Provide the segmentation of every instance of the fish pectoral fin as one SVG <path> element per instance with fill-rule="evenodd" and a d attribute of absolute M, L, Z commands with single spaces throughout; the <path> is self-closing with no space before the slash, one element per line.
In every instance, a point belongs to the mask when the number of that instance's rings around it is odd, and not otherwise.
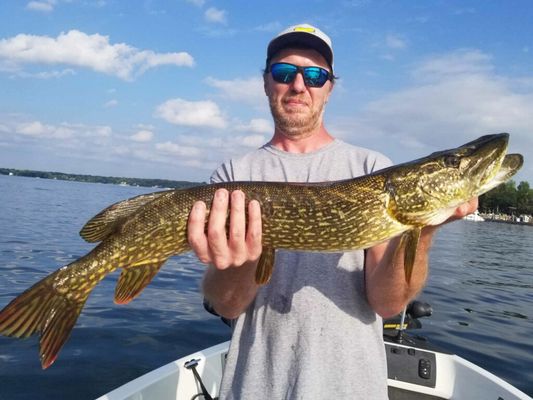
<path fill-rule="evenodd" d="M 263 247 L 262 251 L 257 267 L 256 271 L 255 280 L 257 284 L 262 285 L 266 284 L 270 281 L 273 271 L 274 264 L 275 258 L 275 249 L 271 247 Z"/>
<path fill-rule="evenodd" d="M 111 234 L 116 231 L 119 226 L 130 216 L 146 204 L 172 191 L 163 191 L 137 196 L 114 204 L 104 209 L 86 223 L 79 233 L 81 237 L 88 242 L 97 242 L 101 241 Z"/>
<path fill-rule="evenodd" d="M 413 228 L 402 235 L 400 242 L 399 248 L 404 247 L 404 265 L 405 279 L 408 284 L 410 282 L 415 261 L 418 244 L 421 232 L 421 228 Z"/>
<path fill-rule="evenodd" d="M 75 300 L 58 291 L 55 284 L 58 270 L 36 284 L 14 299 L 0 312 L 0 334 L 20 338 L 26 338 L 40 331 L 40 357 L 42 368 L 46 369 L 55 361 L 60 350 L 70 335 L 71 331 L 75 324 L 88 296 L 90 291 L 80 292 Z"/>
<path fill-rule="evenodd" d="M 139 265 L 134 265 L 123 268 L 115 289 L 115 293 L 114 302 L 117 304 L 126 304 L 130 302 L 141 293 L 144 288 L 149 284 L 160 269 L 166 260 L 163 261 Z"/>

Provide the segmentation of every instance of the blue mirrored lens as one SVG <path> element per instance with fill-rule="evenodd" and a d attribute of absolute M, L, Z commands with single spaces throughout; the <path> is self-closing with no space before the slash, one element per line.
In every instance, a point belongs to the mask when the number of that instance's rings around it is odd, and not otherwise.
<path fill-rule="evenodd" d="M 298 70 L 297 66 L 290 64 L 280 63 L 271 65 L 271 70 L 272 76 L 275 81 L 279 83 L 291 83 L 295 78 Z"/>
<path fill-rule="evenodd" d="M 301 67 L 287 63 L 273 63 L 270 68 L 271 75 L 276 82 L 288 84 L 294 81 L 298 72 L 302 72 L 305 85 L 309 87 L 322 87 L 329 78 L 329 72 L 323 68 L 314 66 L 310 67 Z"/>
<path fill-rule="evenodd" d="M 329 73 L 325 69 L 317 67 L 305 67 L 304 70 L 304 81 L 307 86 L 315 87 L 319 87 L 323 86 L 328 79 Z"/>

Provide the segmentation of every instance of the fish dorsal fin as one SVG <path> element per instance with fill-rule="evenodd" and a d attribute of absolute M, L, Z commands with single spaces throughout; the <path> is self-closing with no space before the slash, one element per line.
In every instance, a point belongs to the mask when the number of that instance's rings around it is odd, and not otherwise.
<path fill-rule="evenodd" d="M 89 220 L 80 231 L 80 236 L 88 242 L 96 242 L 101 241 L 111 234 L 131 215 L 144 205 L 172 191 L 163 191 L 137 196 L 114 204 L 108 207 Z"/>
<path fill-rule="evenodd" d="M 263 247 L 261 255 L 257 266 L 255 278 L 256 284 L 263 285 L 269 282 L 273 272 L 274 263 L 275 259 L 275 249 L 270 247 Z"/>
<path fill-rule="evenodd" d="M 413 228 L 402 235 L 398 248 L 404 247 L 404 263 L 405 279 L 407 283 L 410 283 L 411 278 L 414 265 L 418 244 L 420 237 L 421 232 L 421 228 Z"/>
<path fill-rule="evenodd" d="M 140 294 L 145 287 L 149 284 L 160 269 L 166 260 L 164 261 L 134 266 L 130 266 L 123 269 L 120 276 L 115 289 L 115 296 L 114 300 L 116 304 L 127 304 Z"/>

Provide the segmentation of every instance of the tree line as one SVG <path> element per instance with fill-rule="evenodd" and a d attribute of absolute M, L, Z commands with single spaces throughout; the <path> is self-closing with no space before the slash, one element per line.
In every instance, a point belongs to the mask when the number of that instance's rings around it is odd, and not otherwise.
<path fill-rule="evenodd" d="M 517 186 L 515 181 L 511 180 L 502 184 L 483 195 L 479 199 L 479 210 L 483 213 L 502 213 L 512 215 L 533 215 L 533 189 L 531 189 L 529 183 L 525 181 L 521 181 Z"/>
<path fill-rule="evenodd" d="M 111 177 L 75 174 L 71 174 L 59 172 L 55 172 L 28 170 L 23 170 L 7 168 L 0 168 L 0 175 L 6 175 L 30 177 L 46 179 L 56 179 L 60 180 L 84 182 L 99 183 L 113 184 L 160 188 L 182 188 L 194 186 L 200 184 L 199 182 L 177 181 L 162 179 L 146 179 L 138 178 L 116 177 Z"/>

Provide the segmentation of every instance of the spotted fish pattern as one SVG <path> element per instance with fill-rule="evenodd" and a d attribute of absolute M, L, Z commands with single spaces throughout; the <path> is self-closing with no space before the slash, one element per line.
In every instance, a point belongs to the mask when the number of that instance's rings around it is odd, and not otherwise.
<path fill-rule="evenodd" d="M 262 212 L 263 250 L 256 273 L 256 281 L 264 285 L 270 279 L 277 249 L 301 251 L 334 252 L 368 248 L 403 233 L 401 246 L 405 247 L 406 280 L 410 280 L 410 274 L 421 229 L 427 225 L 439 224 L 448 218 L 459 204 L 487 191 L 511 177 L 523 165 L 522 155 L 506 154 L 508 133 L 482 137 L 455 149 L 438 152 L 424 158 L 384 169 L 369 175 L 342 181 L 307 184 L 272 182 L 236 182 L 205 185 L 184 189 L 158 192 L 139 196 L 114 204 L 93 217 L 79 232 L 85 240 L 99 244 L 86 255 L 52 273 L 14 299 L 0 311 L 0 334 L 21 338 L 40 333 L 40 358 L 43 369 L 49 367 L 55 360 L 61 348 L 68 338 L 89 295 L 98 282 L 117 268 L 122 269 L 115 291 L 115 303 L 126 304 L 136 297 L 153 278 L 169 257 L 190 250 L 187 240 L 187 218 L 194 202 L 202 200 L 210 207 L 215 191 L 220 188 L 244 191 L 247 201 L 254 199 L 260 202 Z"/>

